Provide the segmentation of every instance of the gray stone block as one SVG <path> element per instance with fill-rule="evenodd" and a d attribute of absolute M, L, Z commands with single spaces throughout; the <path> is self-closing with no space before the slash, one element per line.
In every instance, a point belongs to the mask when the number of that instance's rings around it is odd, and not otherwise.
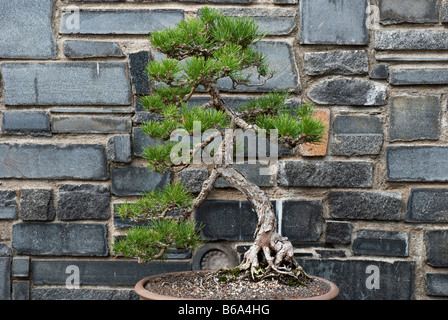
<path fill-rule="evenodd" d="M 388 79 L 389 73 L 389 68 L 387 64 L 379 64 L 372 69 L 369 75 L 371 79 L 376 79 L 383 80 Z"/>
<path fill-rule="evenodd" d="M 20 197 L 20 216 L 21 220 L 26 221 L 49 221 L 54 220 L 55 216 L 55 210 L 53 200 L 53 193 L 52 189 L 22 189 Z"/>
<path fill-rule="evenodd" d="M 11 257 L 4 256 L 0 256 L 0 300 L 10 300 L 11 298 L 11 282 L 10 278 L 11 268 Z"/>
<path fill-rule="evenodd" d="M 418 181 L 422 182 L 441 181 L 448 181 L 448 173 L 446 169 L 448 166 L 448 148 L 436 146 L 389 146 L 386 150 L 387 172 L 387 179 L 390 181 Z"/>
<path fill-rule="evenodd" d="M 131 151 L 131 139 L 130 135 L 116 135 L 108 139 L 107 145 L 107 154 L 108 160 L 114 162 L 127 163 L 131 162 L 132 158 Z"/>
<path fill-rule="evenodd" d="M 53 0 L 30 1 L 26 0 L 17 0 L 13 2 L 6 0 L 0 0 L 0 58 L 25 59 L 52 59 L 56 58 L 56 44 L 52 28 Z"/>
<path fill-rule="evenodd" d="M 133 150 L 133 154 L 136 156 L 141 157 L 143 154 L 144 148 L 158 143 L 162 141 L 160 141 L 150 137 L 141 130 L 141 128 L 135 127 L 132 129 L 133 137 L 132 135 Z"/>
<path fill-rule="evenodd" d="M 352 249 L 355 255 L 373 255 L 408 257 L 409 235 L 407 232 L 372 230 L 359 230 L 356 239 L 354 240 Z"/>
<path fill-rule="evenodd" d="M 29 222 L 27 223 L 20 223 L 13 225 L 12 232 L 12 246 L 16 253 L 28 255 L 61 256 L 108 256 L 108 248 L 107 229 L 106 225 L 100 224 L 57 223 L 51 223 Z"/>
<path fill-rule="evenodd" d="M 426 223 L 443 223 L 448 222 L 447 210 L 448 202 L 448 189 L 444 188 L 413 188 L 411 190 L 406 209 L 405 221 L 409 222 Z"/>
<path fill-rule="evenodd" d="M 51 120 L 52 132 L 55 133 L 124 133 L 130 133 L 132 128 L 132 122 L 130 118 L 126 117 L 100 116 L 52 116 Z"/>
<path fill-rule="evenodd" d="M 204 168 L 187 168 L 178 173 L 178 177 L 179 181 L 184 185 L 193 193 L 199 193 L 201 190 L 204 182 L 209 176 L 208 170 Z"/>
<path fill-rule="evenodd" d="M 96 57 L 125 57 L 121 49 L 119 44 L 117 42 L 95 41 L 71 40 L 65 40 L 63 44 L 63 48 L 65 56 L 71 59 L 98 58 Z"/>
<path fill-rule="evenodd" d="M 241 173 L 251 182 L 257 185 L 262 187 L 273 186 L 274 184 L 274 172 L 268 175 L 269 166 L 262 163 L 258 162 L 253 164 L 249 163 L 242 163 L 240 164 L 236 163 L 232 166 Z M 215 184 L 215 188 L 222 188 L 231 187 L 229 183 L 222 178 L 218 178 Z"/>
<path fill-rule="evenodd" d="M 139 300 L 139 297 L 134 290 L 122 289 L 80 289 L 50 288 L 33 288 L 31 294 L 31 300 L 48 300 L 55 301 L 59 300 L 82 301 L 102 301 L 100 300 L 109 301 L 118 301 L 122 300 L 126 301 L 135 300 Z M 116 1 L 114 0 L 106 0 L 109 1 Z"/>
<path fill-rule="evenodd" d="M 51 136 L 50 121 L 50 117 L 48 112 L 44 111 L 28 111 L 24 112 L 20 111 L 6 111 L 2 113 L 2 130 L 3 134 L 21 135 L 44 136 Z"/>
<path fill-rule="evenodd" d="M 407 68 L 405 69 L 392 69 L 390 73 L 390 83 L 394 85 L 418 85 L 441 84 L 448 84 L 448 68 Z"/>
<path fill-rule="evenodd" d="M 352 232 L 353 228 L 351 223 L 347 222 L 335 221 L 326 221 L 325 238 L 325 243 L 338 244 L 350 244 L 352 239 Z"/>
<path fill-rule="evenodd" d="M 30 273 L 30 258 L 28 257 L 15 257 L 13 258 L 12 271 L 12 275 L 15 277 L 28 277 Z"/>
<path fill-rule="evenodd" d="M 84 184 L 77 185 L 64 184 L 59 186 L 58 199 L 57 198 L 58 208 L 58 218 L 61 220 L 80 220 L 84 219 L 93 220 L 102 220 L 110 218 L 110 190 L 109 186 Z"/>
<path fill-rule="evenodd" d="M 354 50 L 352 51 L 340 51 L 318 52 L 310 52 L 304 54 L 304 73 L 308 75 L 325 75 L 329 74 L 348 75 L 366 74 L 368 71 L 368 60 L 366 52 L 362 50 Z"/>
<path fill-rule="evenodd" d="M 330 191 L 328 198 L 329 202 L 330 215 L 334 218 L 365 220 L 377 220 L 396 221 L 401 220 L 402 212 L 402 197 L 400 193 L 392 192 L 370 192 L 348 191 Z"/>
<path fill-rule="evenodd" d="M 301 44 L 326 44 L 349 45 L 364 45 L 368 43 L 369 39 L 369 34 L 366 26 L 368 1 L 350 0 L 339 1 L 327 0 L 304 0 L 300 2 L 300 24 L 301 26 L 300 39 Z"/>
<path fill-rule="evenodd" d="M 441 11 L 441 22 L 443 23 L 447 23 L 448 21 L 448 3 L 447 1 L 443 1 Z"/>
<path fill-rule="evenodd" d="M 77 13 L 79 16 L 79 25 L 73 24 L 73 12 L 63 12 L 59 33 L 65 34 L 135 34 L 146 35 L 153 31 L 171 27 L 184 18 L 184 11 L 176 9 L 134 10 L 117 9 L 101 10 L 80 9 Z"/>
<path fill-rule="evenodd" d="M 286 236 L 291 241 L 318 241 L 322 233 L 323 227 L 323 211 L 322 202 L 317 200 L 287 200 L 283 201 L 276 201 L 275 209 L 279 222 L 279 232 L 282 236 Z"/>
<path fill-rule="evenodd" d="M 26 280 L 14 280 L 13 283 L 13 299 L 16 300 L 29 300 L 30 298 L 30 281 Z"/>
<path fill-rule="evenodd" d="M 152 172 L 146 167 L 137 167 L 131 166 L 129 167 L 111 167 L 112 194 L 119 196 L 141 195 L 142 193 L 159 188 L 163 188 L 166 184 L 170 182 L 171 173 L 163 174 Z"/>
<path fill-rule="evenodd" d="M 426 230 L 424 235 L 425 239 L 426 257 L 426 261 L 430 266 L 435 267 L 448 267 L 448 230 L 444 229 L 438 230 Z"/>
<path fill-rule="evenodd" d="M 334 117 L 333 126 L 333 132 L 336 134 L 382 134 L 383 132 L 382 123 L 380 118 L 376 116 L 354 115 L 338 115 Z"/>
<path fill-rule="evenodd" d="M 133 87 L 133 93 L 139 95 L 146 95 L 150 94 L 150 82 L 149 78 L 146 74 L 145 70 L 150 61 L 150 53 L 147 51 L 139 51 L 141 52 L 133 53 L 129 54 L 130 71 Z"/>
<path fill-rule="evenodd" d="M 397 29 L 389 30 L 380 29 L 382 30 L 375 30 L 375 48 L 379 50 L 444 50 L 448 49 L 448 31 L 444 30 L 413 29 L 403 30 Z"/>
<path fill-rule="evenodd" d="M 283 186 L 310 187 L 348 187 L 368 188 L 372 187 L 372 183 L 373 167 L 372 163 L 368 162 L 326 161 L 280 161 L 277 179 L 278 185 Z"/>
<path fill-rule="evenodd" d="M 108 178 L 108 167 L 104 147 L 100 145 L 82 145 L 78 144 L 66 145 L 62 144 L 58 145 L 54 144 L 16 144 L 0 143 L 0 178 L 52 179 L 72 179 L 105 180 Z"/>
<path fill-rule="evenodd" d="M 379 0 L 380 22 L 381 24 L 386 25 L 404 23 L 439 23 L 439 16 L 440 0 L 398 0 L 400 1 L 392 0 Z"/>
<path fill-rule="evenodd" d="M 18 215 L 18 207 L 16 197 L 17 195 L 17 191 L 1 190 L 0 193 L 0 220 L 7 219 L 17 219 Z"/>
<path fill-rule="evenodd" d="M 444 297 L 448 296 L 448 274 L 438 273 L 427 273 L 426 276 L 426 294 L 430 296 L 444 296 Z"/>
<path fill-rule="evenodd" d="M 389 131 L 388 141 L 405 141 L 428 140 L 438 140 L 440 135 L 441 117 L 442 108 L 441 107 L 441 96 L 429 94 L 423 95 L 407 95 L 393 96 L 391 99 L 389 117 Z"/>
<path fill-rule="evenodd" d="M 309 90 L 308 97 L 317 104 L 332 105 L 348 105 L 371 106 L 378 106 L 386 104 L 387 94 L 387 86 L 381 83 L 357 79 L 349 79 L 340 78 L 334 79 L 323 80 Z"/>
<path fill-rule="evenodd" d="M 6 105 L 130 105 L 130 85 L 128 77 L 126 63 L 120 62 L 114 63 L 108 62 L 104 63 L 96 62 L 81 62 L 77 63 L 3 63 L 1 67 L 5 93 L 4 97 Z"/>

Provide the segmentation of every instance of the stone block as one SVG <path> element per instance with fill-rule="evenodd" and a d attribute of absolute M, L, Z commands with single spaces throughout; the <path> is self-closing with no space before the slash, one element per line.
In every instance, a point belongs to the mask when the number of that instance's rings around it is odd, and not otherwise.
<path fill-rule="evenodd" d="M 444 30 L 414 29 L 408 29 L 404 30 L 400 29 L 381 29 L 379 30 L 375 30 L 375 48 L 378 50 L 423 50 L 427 51 L 432 50 L 448 50 L 448 31 Z"/>
<path fill-rule="evenodd" d="M 77 63 L 3 63 L 1 67 L 5 92 L 4 97 L 6 105 L 127 105 L 131 104 L 130 95 L 130 84 L 128 78 L 126 62 L 79 62 Z"/>
<path fill-rule="evenodd" d="M 14 280 L 13 283 L 13 299 L 16 300 L 29 300 L 30 298 L 30 281 L 26 280 Z"/>
<path fill-rule="evenodd" d="M 389 68 L 387 64 L 379 64 L 372 69 L 369 75 L 371 79 L 385 80 L 388 79 L 389 73 Z"/>
<path fill-rule="evenodd" d="M 13 225 L 12 232 L 12 248 L 18 254 L 46 256 L 108 256 L 108 250 L 107 227 L 103 224 L 58 223 L 26 222 L 28 223 L 20 223 Z"/>
<path fill-rule="evenodd" d="M 110 190 L 109 186 L 85 184 L 78 185 L 62 184 L 59 188 L 57 203 L 58 203 L 58 218 L 61 220 L 81 220 L 85 219 L 90 220 L 104 220 L 110 218 Z"/>
<path fill-rule="evenodd" d="M 55 210 L 53 200 L 53 193 L 52 189 L 22 189 L 20 196 L 20 216 L 21 220 L 26 221 L 49 221 L 54 220 L 55 216 Z"/>
<path fill-rule="evenodd" d="M 119 44 L 117 42 L 97 41 L 70 40 L 65 40 L 63 44 L 63 48 L 65 56 L 71 59 L 97 58 L 100 57 L 124 57 L 124 53 L 122 51 Z"/>
<path fill-rule="evenodd" d="M 100 145 L 88 145 L 72 144 L 68 145 L 60 144 L 16 144 L 0 143 L 0 178 L 52 179 L 75 179 L 98 180 L 106 180 L 108 177 L 108 167 L 104 147 Z"/>
<path fill-rule="evenodd" d="M 448 204 L 448 189 L 444 188 L 411 188 L 410 195 L 407 203 L 405 221 L 409 222 L 426 223 L 443 223 L 448 222 L 447 210 Z"/>
<path fill-rule="evenodd" d="M 163 174 L 152 172 L 146 167 L 139 167 L 131 166 L 129 167 L 111 167 L 112 194 L 119 196 L 141 195 L 142 193 L 159 188 L 163 188 L 170 181 L 171 173 Z"/>
<path fill-rule="evenodd" d="M 439 16 L 440 0 L 398 0 L 400 1 L 392 0 L 380 0 L 379 3 L 380 23 L 384 25 L 407 23 L 439 23 Z"/>
<path fill-rule="evenodd" d="M 444 296 L 444 297 L 448 296 L 448 274 L 436 273 L 427 273 L 426 276 L 426 291 L 427 295 L 432 296 Z"/>
<path fill-rule="evenodd" d="M 259 162 L 253 164 L 251 163 L 236 163 L 232 166 L 241 173 L 251 182 L 261 187 L 272 186 L 274 185 L 274 170 L 267 165 Z M 231 187 L 227 181 L 222 178 L 218 178 L 215 184 L 215 188 L 222 188 Z"/>
<path fill-rule="evenodd" d="M 304 73 L 308 75 L 326 75 L 330 74 L 345 75 L 350 75 L 367 74 L 369 65 L 366 52 L 362 50 L 355 50 L 351 51 L 339 51 L 317 52 L 304 53 Z"/>
<path fill-rule="evenodd" d="M 368 1 L 350 0 L 339 1 L 327 0 L 304 0 L 300 2 L 300 23 L 301 27 L 300 38 L 300 43 L 305 44 L 324 44 L 347 45 L 364 45 L 368 43 L 369 39 L 369 34 L 366 26 Z"/>
<path fill-rule="evenodd" d="M 208 170 L 204 168 L 187 168 L 179 172 L 178 176 L 178 180 L 184 185 L 193 193 L 199 193 L 201 190 L 204 182 L 209 176 Z"/>
<path fill-rule="evenodd" d="M 52 29 L 53 1 L 49 0 L 35 1 L 31 2 L 27 0 L 17 0 L 13 2 L 6 0 L 1 0 L 0 3 L 0 58 L 21 59 L 52 59 L 56 58 L 56 44 L 54 35 Z"/>
<path fill-rule="evenodd" d="M 17 219 L 18 215 L 18 206 L 16 198 L 17 196 L 17 192 L 15 191 L 4 190 L 0 190 L 0 220 L 7 219 Z"/>
<path fill-rule="evenodd" d="M 0 256 L 0 300 L 10 300 L 11 298 L 11 282 L 10 278 L 11 268 L 11 257 L 7 256 Z"/>
<path fill-rule="evenodd" d="M 50 117 L 48 112 L 44 111 L 6 111 L 2 113 L 2 130 L 3 134 L 20 135 L 43 136 L 51 136 L 50 121 Z"/>
<path fill-rule="evenodd" d="M 448 267 L 448 230 L 444 229 L 437 230 L 426 230 L 424 234 L 426 253 L 426 261 L 430 266 L 435 267 Z"/>
<path fill-rule="evenodd" d="M 326 221 L 325 240 L 326 243 L 337 244 L 350 244 L 352 239 L 352 232 L 353 228 L 351 223 L 347 222 L 335 221 Z"/>
<path fill-rule="evenodd" d="M 150 55 L 149 51 L 142 51 L 138 52 L 129 54 L 130 71 L 133 87 L 133 93 L 139 95 L 146 95 L 150 94 L 150 81 L 148 77 L 145 72 L 147 66 L 150 61 Z"/>
<path fill-rule="evenodd" d="M 144 148 L 156 144 L 160 141 L 150 137 L 141 130 L 141 128 L 135 127 L 132 129 L 132 133 L 133 153 L 134 155 L 140 157 L 143 155 Z"/>
<path fill-rule="evenodd" d="M 368 188 L 372 187 L 373 164 L 369 162 L 339 161 L 279 161 L 279 169 L 277 179 L 278 185 L 283 186 L 308 187 L 344 187 L 348 188 L 353 187 L 364 188 Z"/>
<path fill-rule="evenodd" d="M 413 181 L 426 182 L 439 181 L 444 182 L 448 181 L 448 173 L 446 169 L 448 166 L 448 148 L 439 146 L 389 146 L 386 150 L 387 179 L 390 181 Z"/>
<path fill-rule="evenodd" d="M 444 0 L 442 4 L 441 13 L 441 22 L 443 23 L 447 23 L 448 21 L 448 2 Z"/>
<path fill-rule="evenodd" d="M 53 116 L 51 120 L 52 132 L 55 133 L 124 133 L 130 133 L 132 128 L 132 122 L 130 118 L 107 116 L 69 116 L 71 117 L 63 116 Z"/>
<path fill-rule="evenodd" d="M 109 138 L 107 144 L 107 154 L 108 160 L 114 162 L 127 163 L 131 162 L 132 158 L 131 151 L 131 139 L 130 135 L 116 135 Z"/>
<path fill-rule="evenodd" d="M 358 230 L 357 236 L 354 240 L 352 249 L 355 255 L 372 255 L 408 257 L 409 235 L 407 232 L 372 230 Z"/>
<path fill-rule="evenodd" d="M 375 220 L 396 221 L 401 220 L 402 212 L 402 197 L 400 193 L 392 192 L 370 192 L 348 191 L 330 191 L 328 198 L 329 202 L 329 208 L 331 217 L 344 219 L 367 220 Z"/>
<path fill-rule="evenodd" d="M 441 107 L 441 96 L 429 94 L 423 95 L 407 95 L 393 96 L 391 98 L 389 120 L 389 132 L 388 141 L 405 141 L 428 140 L 438 140 L 440 135 L 441 117 L 442 108 Z"/>
<path fill-rule="evenodd" d="M 392 69 L 390 73 L 390 83 L 394 85 L 427 85 L 444 84 L 448 84 L 448 68 L 407 68 L 405 69 Z"/>
<path fill-rule="evenodd" d="M 73 24 L 73 16 L 74 12 L 63 12 L 59 33 L 64 34 L 101 34 L 105 35 L 122 34 L 133 34 L 146 35 L 153 31 L 171 27 L 184 18 L 184 11 L 176 9 L 165 9 L 145 10 L 147 9 L 135 10 L 119 9 L 99 10 L 81 9 L 77 12 L 79 19 L 79 24 Z"/>
<path fill-rule="evenodd" d="M 314 102 L 318 104 L 329 105 L 344 105 L 367 106 L 378 106 L 385 105 L 387 97 L 387 89 L 386 85 L 378 82 L 356 79 L 355 78 L 351 79 L 338 78 L 336 79 L 331 79 L 323 80 L 310 89 L 307 96 Z"/>
<path fill-rule="evenodd" d="M 12 271 L 12 275 L 15 277 L 28 277 L 30 273 L 30 258 L 28 257 L 15 257 L 13 258 Z"/>
<path fill-rule="evenodd" d="M 117 301 L 124 300 L 122 301 L 139 300 L 139 297 L 134 290 L 120 289 L 87 289 L 83 288 L 74 290 L 75 289 L 70 289 L 54 287 L 50 288 L 41 288 L 33 288 L 31 292 L 31 300 L 59 300 L 82 301 Z M 106 0 L 110 2 L 115 0 Z"/>

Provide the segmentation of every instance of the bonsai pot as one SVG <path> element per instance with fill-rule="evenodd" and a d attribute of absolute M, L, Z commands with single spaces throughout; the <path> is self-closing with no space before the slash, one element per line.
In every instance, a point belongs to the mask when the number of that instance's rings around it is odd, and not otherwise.
<path fill-rule="evenodd" d="M 195 298 L 183 297 L 172 296 L 151 291 L 151 289 L 146 289 L 145 286 L 148 282 L 155 280 L 160 277 L 166 277 L 187 276 L 185 277 L 191 276 L 192 277 L 196 274 L 204 274 L 209 273 L 214 271 L 206 270 L 202 270 L 200 271 L 188 271 L 168 273 L 155 275 L 147 277 L 139 281 L 134 287 L 135 291 L 139 296 L 141 300 L 204 300 Z M 321 295 L 314 296 L 305 298 L 286 298 L 286 300 L 331 300 L 337 297 L 339 293 L 339 289 L 334 283 L 330 281 L 316 276 L 312 276 L 312 278 L 320 281 L 330 287 L 329 291 Z M 279 295 L 278 299 L 282 299 L 281 295 Z"/>

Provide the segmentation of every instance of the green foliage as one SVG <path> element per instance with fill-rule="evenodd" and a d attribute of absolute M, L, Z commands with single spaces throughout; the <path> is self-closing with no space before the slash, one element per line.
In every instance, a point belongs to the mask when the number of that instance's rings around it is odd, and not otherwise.
<path fill-rule="evenodd" d="M 160 173 L 166 173 L 167 169 L 172 166 L 171 156 L 171 152 L 176 143 L 170 141 L 166 141 L 165 143 L 160 142 L 146 147 L 143 150 L 142 157 L 147 160 L 147 165 L 150 171 L 154 171 Z"/>
<path fill-rule="evenodd" d="M 181 111 L 182 117 L 182 122 L 181 127 L 185 129 L 188 133 L 193 134 L 194 122 L 200 123 L 200 128 L 201 132 L 211 129 L 219 129 L 226 128 L 231 124 L 225 112 L 220 110 L 210 109 L 206 109 L 199 107 L 188 107 L 184 106 Z"/>

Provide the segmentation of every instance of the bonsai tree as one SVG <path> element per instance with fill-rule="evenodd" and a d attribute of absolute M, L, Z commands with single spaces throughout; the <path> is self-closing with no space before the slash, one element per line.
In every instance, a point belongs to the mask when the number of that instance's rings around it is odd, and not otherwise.
<path fill-rule="evenodd" d="M 145 148 L 143 155 L 151 170 L 161 173 L 173 172 L 172 177 L 181 170 L 191 165 L 196 156 L 208 152 L 213 160 L 207 166 L 210 176 L 203 182 L 200 194 L 194 195 L 180 182 L 173 181 L 162 189 L 147 192 L 135 202 L 125 202 L 118 210 L 120 217 L 147 223 L 128 229 L 126 237 L 115 242 L 112 249 L 117 253 L 129 257 L 137 257 L 141 263 L 161 259 L 169 248 L 193 249 L 201 243 L 200 226 L 194 221 L 193 212 L 205 200 L 212 190 L 217 179 L 221 177 L 245 196 L 252 205 L 258 217 L 253 244 L 245 254 L 242 263 L 235 269 L 255 280 L 271 276 L 286 275 L 299 280 L 307 275 L 294 258 L 294 250 L 290 241 L 277 232 L 277 222 L 273 207 L 267 194 L 233 167 L 234 151 L 240 144 L 236 134 L 231 134 L 237 130 L 251 130 L 260 136 L 265 134 L 271 143 L 292 149 L 306 142 L 314 143 L 321 140 L 325 128 L 323 124 L 313 117 L 313 108 L 306 104 L 292 108 L 288 103 L 289 93 L 275 92 L 250 100 L 244 106 L 234 109 L 226 105 L 221 96 L 220 80 L 225 78 L 232 83 L 232 87 L 262 85 L 275 74 L 270 70 L 265 56 L 253 49 L 253 45 L 264 38 L 265 34 L 260 33 L 258 25 L 251 19 L 225 16 L 216 10 L 204 6 L 199 17 L 180 21 L 175 27 L 153 32 L 148 37 L 153 47 L 164 54 L 165 58 L 149 62 L 146 73 L 156 85 L 151 95 L 140 98 L 142 105 L 149 111 L 158 115 L 155 120 L 151 120 L 142 125 L 142 131 L 159 142 Z M 207 102 L 202 105 L 192 105 L 189 101 L 197 91 L 208 96 Z M 199 134 L 207 137 L 191 147 L 191 141 Z"/>

